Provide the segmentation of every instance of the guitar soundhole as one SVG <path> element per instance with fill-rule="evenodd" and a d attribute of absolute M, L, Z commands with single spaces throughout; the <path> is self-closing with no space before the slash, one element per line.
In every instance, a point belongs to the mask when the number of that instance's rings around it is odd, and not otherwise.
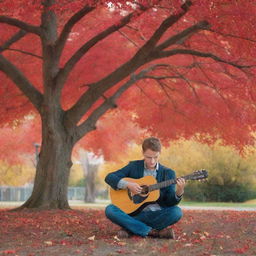
<path fill-rule="evenodd" d="M 146 200 L 146 199 L 148 196 L 148 186 L 144 185 L 140 186 L 142 187 L 142 192 L 139 194 L 133 194 L 129 189 L 128 191 L 128 195 L 131 201 L 135 204 L 139 204 Z"/>
<path fill-rule="evenodd" d="M 148 186 L 144 185 L 140 186 L 142 187 L 142 190 L 141 195 L 147 195 L 149 192 Z"/>

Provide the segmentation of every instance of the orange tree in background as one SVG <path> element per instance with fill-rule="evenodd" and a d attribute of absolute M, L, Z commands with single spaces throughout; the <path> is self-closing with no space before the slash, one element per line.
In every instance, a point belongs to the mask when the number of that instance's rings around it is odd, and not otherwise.
<path fill-rule="evenodd" d="M 107 111 L 118 106 L 130 113 L 131 118 L 144 128 L 162 138 L 164 142 L 180 136 L 189 137 L 196 133 L 201 134 L 208 142 L 222 136 L 226 142 L 240 147 L 253 142 L 251 133 L 255 128 L 255 11 L 256 7 L 252 1 L 242 0 L 211 1 L 205 0 L 183 1 L 121 1 L 115 2 L 101 1 L 35 0 L 29 4 L 25 1 L 3 0 L 0 4 L 0 41 L 0 96 L 1 100 L 0 121 L 2 125 L 18 119 L 34 111 L 40 114 L 42 126 L 42 141 L 39 161 L 32 195 L 22 207 L 33 208 L 69 208 L 67 197 L 67 187 L 70 168 L 72 164 L 71 155 L 74 145 L 87 134 L 96 129 L 96 123 Z M 116 123 L 117 134 L 120 126 Z"/>

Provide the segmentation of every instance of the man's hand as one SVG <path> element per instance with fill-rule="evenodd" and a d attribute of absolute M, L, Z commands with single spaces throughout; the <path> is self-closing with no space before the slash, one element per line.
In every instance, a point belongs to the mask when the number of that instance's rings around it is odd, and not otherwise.
<path fill-rule="evenodd" d="M 136 183 L 132 182 L 128 182 L 127 187 L 133 194 L 137 194 L 141 193 L 142 189 L 140 185 Z"/>
<path fill-rule="evenodd" d="M 177 181 L 176 190 L 176 194 L 179 198 L 180 197 L 183 195 L 184 191 L 184 189 L 186 182 L 184 178 L 178 178 Z"/>

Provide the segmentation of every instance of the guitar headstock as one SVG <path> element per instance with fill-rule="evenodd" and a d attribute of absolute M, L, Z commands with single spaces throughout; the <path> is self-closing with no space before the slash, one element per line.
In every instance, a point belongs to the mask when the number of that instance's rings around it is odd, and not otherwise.
<path fill-rule="evenodd" d="M 199 170 L 195 171 L 191 174 L 187 176 L 186 175 L 186 179 L 193 180 L 204 180 L 208 177 L 208 173 L 207 170 L 203 169 L 201 170 Z"/>

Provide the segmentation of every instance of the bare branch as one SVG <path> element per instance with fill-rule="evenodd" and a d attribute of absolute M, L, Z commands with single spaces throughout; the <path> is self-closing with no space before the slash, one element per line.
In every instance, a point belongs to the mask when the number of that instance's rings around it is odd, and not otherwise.
<path fill-rule="evenodd" d="M 180 76 L 156 76 L 148 75 L 144 77 L 147 78 L 156 80 L 171 79 L 178 79 L 182 77 Z"/>
<path fill-rule="evenodd" d="M 14 51 L 15 51 L 23 54 L 32 56 L 37 58 L 41 60 L 43 59 L 42 56 L 37 55 L 29 52 L 17 49 L 12 48 L 8 48 L 5 50 Z"/>
<path fill-rule="evenodd" d="M 225 37 L 230 37 L 243 40 L 249 41 L 255 43 L 256 43 L 256 40 L 254 40 L 250 38 L 239 36 L 236 35 L 223 33 L 213 29 L 210 29 L 208 30 L 214 33 L 216 33 Z"/>
<path fill-rule="evenodd" d="M 27 34 L 27 32 L 23 30 L 21 30 L 16 33 L 8 40 L 1 46 L 0 47 L 0 53 L 1 53 L 5 50 L 9 48 L 10 46 L 18 41 L 22 38 Z"/>
<path fill-rule="evenodd" d="M 136 28 L 135 28 L 128 24 L 127 26 L 126 24 L 126 27 L 133 31 L 136 31 L 134 32 L 139 33 L 139 36 L 142 41 L 147 41 L 147 39 L 142 35 L 140 30 Z"/>
<path fill-rule="evenodd" d="M 176 91 L 176 89 L 172 88 L 171 88 L 166 84 L 161 81 L 157 81 L 159 85 L 162 89 L 167 97 L 171 103 L 175 112 L 182 115 L 183 116 L 184 116 L 184 112 L 183 114 L 182 112 L 178 110 L 178 106 L 177 102 L 173 99 L 172 95 L 170 95 L 166 89 L 166 88 L 172 91 Z"/>
<path fill-rule="evenodd" d="M 173 15 L 171 15 L 165 19 L 151 37 L 145 44 L 138 52 L 137 54 L 139 55 L 142 53 L 147 52 L 153 49 L 159 41 L 163 35 L 170 27 L 176 23 L 188 12 L 189 8 L 192 4 L 191 1 L 186 1 L 181 7 L 183 11 L 180 12 L 180 13 Z"/>
<path fill-rule="evenodd" d="M 157 46 L 155 50 L 159 50 L 160 51 L 170 46 L 171 45 L 180 43 L 187 39 L 189 37 L 201 30 L 205 30 L 209 29 L 210 24 L 206 21 L 201 21 L 196 24 L 190 27 L 175 35 L 168 39 L 164 42 Z"/>
<path fill-rule="evenodd" d="M 40 27 L 34 26 L 24 22 L 17 19 L 1 15 L 0 18 L 0 23 L 2 23 L 9 24 L 9 25 L 17 27 L 27 32 L 35 34 L 40 36 L 41 32 L 41 31 Z"/>
<path fill-rule="evenodd" d="M 202 73 L 208 81 L 209 83 L 208 83 L 204 83 L 205 86 L 212 89 L 223 101 L 230 111 L 232 112 L 232 111 L 231 107 L 227 103 L 226 98 L 222 95 L 217 87 L 210 77 L 206 74 L 205 70 L 203 69 L 199 63 L 197 63 L 196 66 L 200 69 Z M 209 84 L 210 83 L 212 86 L 209 85 Z"/>
<path fill-rule="evenodd" d="M 172 68 L 176 74 L 177 73 L 180 77 L 180 78 L 184 80 L 188 85 L 198 102 L 200 102 L 200 98 L 197 93 L 196 89 L 192 84 L 190 80 L 186 77 L 186 75 L 180 73 L 176 68 Z"/>
<path fill-rule="evenodd" d="M 27 79 L 21 71 L 4 57 L 5 56 L 0 55 L 0 70 L 6 74 L 17 86 L 31 102 L 40 113 L 40 108 L 43 100 L 43 96 L 42 95 Z"/>
<path fill-rule="evenodd" d="M 157 82 L 161 88 L 164 92 L 167 98 L 170 100 L 172 99 L 168 92 L 167 91 L 165 87 L 166 87 L 165 83 L 160 80 L 157 80 Z M 169 88 L 168 86 L 167 88 Z"/>
<path fill-rule="evenodd" d="M 76 23 L 80 21 L 85 15 L 89 13 L 93 10 L 95 9 L 95 7 L 85 6 L 83 8 L 72 16 L 65 25 L 56 43 L 56 50 L 58 51 L 58 55 L 60 56 L 62 52 L 69 35 L 69 34 Z"/>
<path fill-rule="evenodd" d="M 155 99 L 154 99 L 149 95 L 148 94 L 139 84 L 134 85 L 140 90 L 142 94 L 148 98 L 153 104 L 159 107 L 162 107 L 163 105 L 164 104 L 159 104 L 158 101 L 157 103 Z"/>
<path fill-rule="evenodd" d="M 135 47 L 139 48 L 140 47 L 135 41 L 131 39 L 123 32 L 119 30 L 117 31 L 125 38 L 132 43 Z"/>
<path fill-rule="evenodd" d="M 174 50 L 167 51 L 157 52 L 153 54 L 152 55 L 154 59 L 163 58 L 172 56 L 180 54 L 189 55 L 206 58 L 210 58 L 218 62 L 224 63 L 235 67 L 239 69 L 243 69 L 255 67 L 256 65 L 241 65 L 234 63 L 235 62 L 225 60 L 211 53 L 196 51 L 197 50 L 183 49 L 172 49 Z"/>

